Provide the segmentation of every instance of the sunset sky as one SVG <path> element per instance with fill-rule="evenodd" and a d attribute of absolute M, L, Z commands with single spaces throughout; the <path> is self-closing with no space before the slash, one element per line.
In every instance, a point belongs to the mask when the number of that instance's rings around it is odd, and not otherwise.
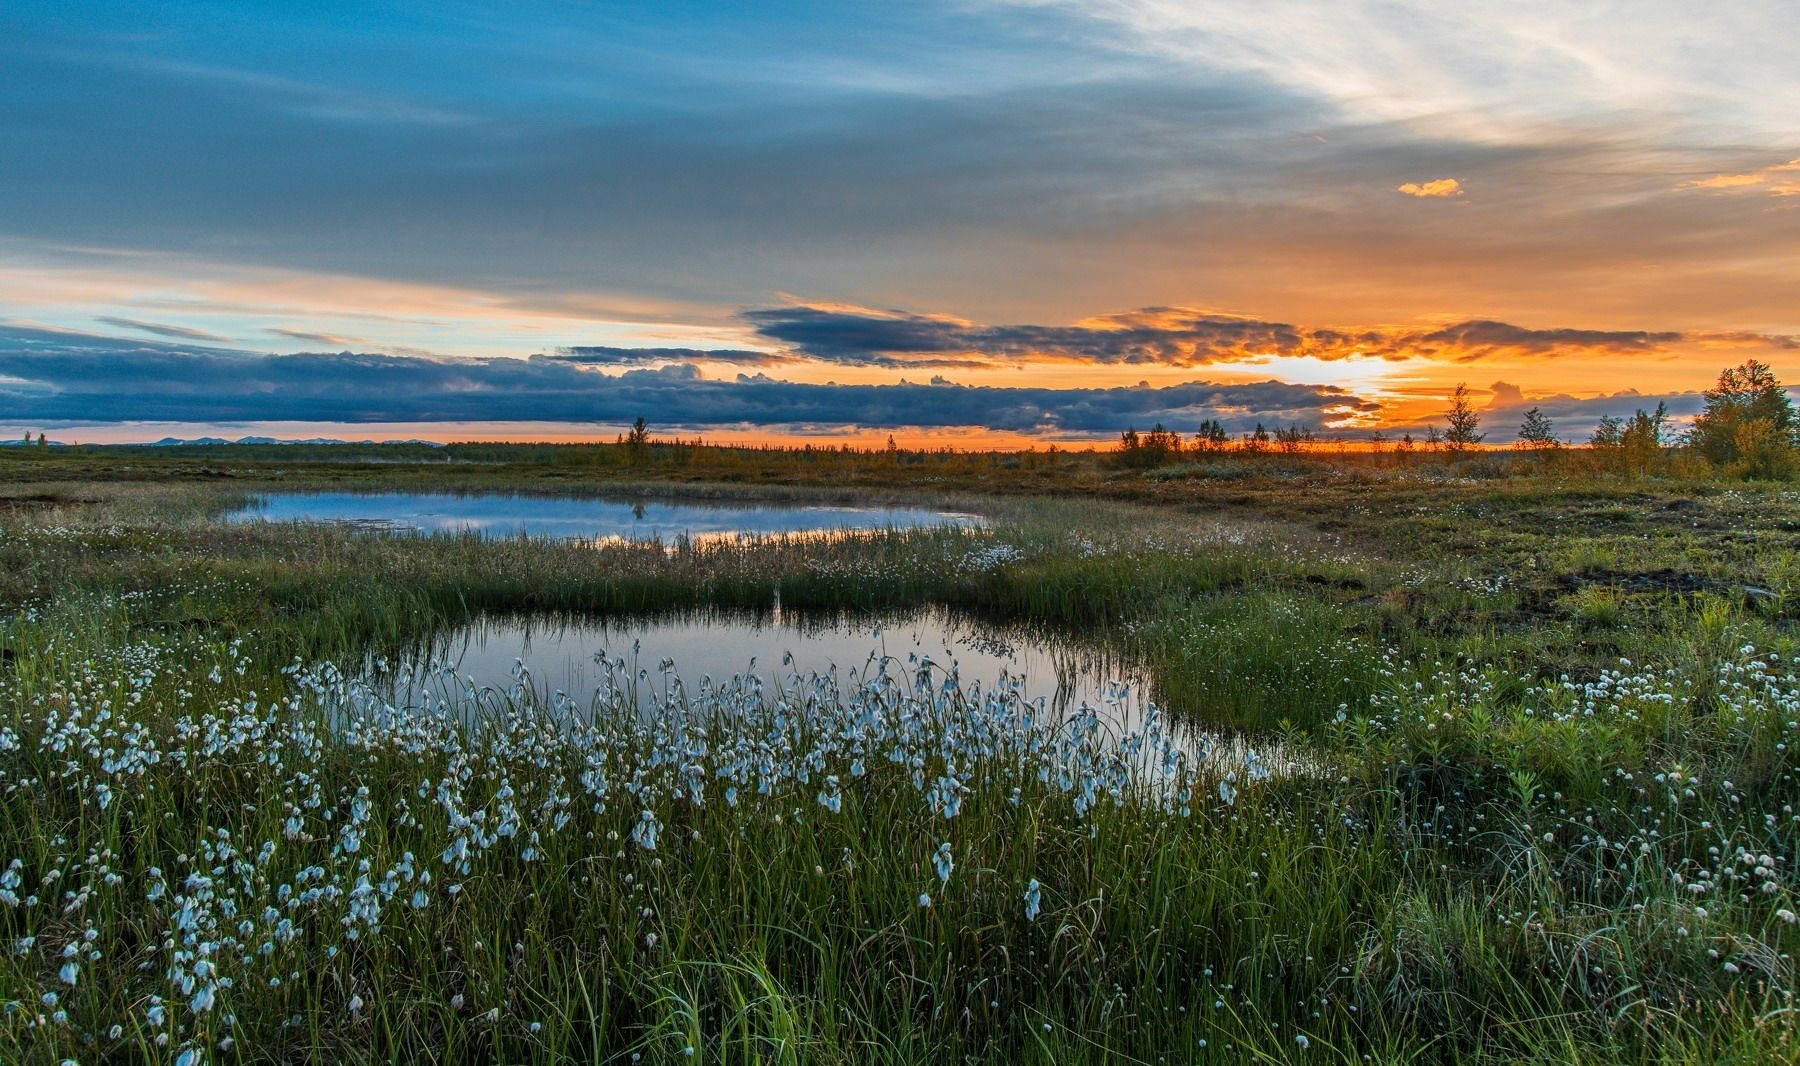
<path fill-rule="evenodd" d="M 0 9 L 0 433 L 98 441 L 217 435 L 583 438 L 644 415 L 659 430 L 726 440 L 792 435 L 1015 444 L 1113 438 L 1126 426 L 1282 423 L 1346 437 L 1421 427 L 1467 381 L 1499 442 L 1538 404 L 1568 436 L 1661 400 L 1686 415 L 1722 367 L 1755 357 L 1800 382 L 1800 31 L 1791 0 L 1433 3 L 1404 0 L 981 0 L 893 3 L 34 3 Z"/>

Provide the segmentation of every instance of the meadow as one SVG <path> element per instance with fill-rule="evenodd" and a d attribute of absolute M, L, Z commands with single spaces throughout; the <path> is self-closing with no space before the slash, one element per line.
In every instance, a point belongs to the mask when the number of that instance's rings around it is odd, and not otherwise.
<path fill-rule="evenodd" d="M 1136 467 L 1101 456 L 614 447 L 8 449 L 0 465 L 0 1060 L 27 1062 L 1379 1062 L 1772 1062 L 1800 1057 L 1795 978 L 1800 716 L 1800 495 L 1783 483 L 1728 482 L 1674 465 L 1649 475 L 1503 455 L 1258 455 Z M 924 605 L 1061 631 L 1145 664 L 1165 718 L 1240 736 L 1231 750 L 1304 752 L 1293 764 L 1192 758 L 1156 720 L 1137 734 L 1039 713 L 1017 693 L 933 669 L 863 680 L 797 675 L 773 690 L 741 679 L 668 693 L 654 714 L 606 700 L 551 707 L 541 691 L 468 692 L 457 707 L 395 706 L 351 668 L 484 613 L 614 616 L 704 607 L 765 608 L 775 594 L 796 610 Z M 986 527 L 666 544 L 372 535 L 322 525 L 221 525 L 216 515 L 265 489 L 496 489 L 688 498 L 898 501 L 980 512 Z"/>

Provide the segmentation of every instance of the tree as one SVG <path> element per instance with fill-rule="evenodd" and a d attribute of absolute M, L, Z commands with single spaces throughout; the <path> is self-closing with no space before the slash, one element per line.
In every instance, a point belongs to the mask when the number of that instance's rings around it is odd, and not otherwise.
<path fill-rule="evenodd" d="M 1555 430 L 1551 419 L 1542 413 L 1540 408 L 1535 406 L 1527 411 L 1518 433 L 1518 445 L 1522 450 L 1539 451 L 1554 449 L 1560 446 L 1561 442 Z"/>
<path fill-rule="evenodd" d="M 1121 462 L 1125 465 L 1136 467 L 1155 467 L 1180 456 L 1182 446 L 1180 436 L 1158 422 L 1149 432 L 1141 434 L 1131 427 L 1121 434 L 1119 449 Z"/>
<path fill-rule="evenodd" d="M 1469 398 L 1469 391 L 1466 383 L 1459 383 L 1453 394 L 1451 406 L 1446 413 L 1448 429 L 1443 438 L 1445 444 L 1451 452 L 1463 452 L 1478 444 L 1485 435 L 1479 432 L 1480 418 Z"/>
<path fill-rule="evenodd" d="M 1661 456 L 1665 441 L 1667 410 L 1665 403 L 1659 403 L 1654 413 L 1638 409 L 1631 420 L 1624 425 L 1619 437 L 1620 458 L 1626 471 L 1640 476 L 1646 473 Z"/>
<path fill-rule="evenodd" d="M 1743 477 L 1790 480 L 1800 469 L 1800 450 L 1796 449 L 1790 436 L 1778 433 L 1771 421 L 1753 418 L 1739 423 L 1734 443 L 1737 458 L 1728 469 L 1732 473 Z"/>
<path fill-rule="evenodd" d="M 1596 449 L 1604 449 L 1617 448 L 1622 444 L 1623 424 L 1620 419 L 1607 414 L 1599 420 L 1590 438 L 1589 445 Z"/>
<path fill-rule="evenodd" d="M 1298 425 L 1294 425 L 1285 429 L 1277 428 L 1274 435 L 1277 445 L 1281 451 L 1287 454 L 1297 454 L 1303 446 L 1313 443 L 1314 437 L 1311 432 Z"/>
<path fill-rule="evenodd" d="M 1222 423 L 1214 419 L 1207 419 L 1200 422 L 1194 437 L 1194 449 L 1201 452 L 1223 451 L 1231 438 Z"/>
<path fill-rule="evenodd" d="M 1704 408 L 1690 431 L 1689 442 L 1696 452 L 1715 465 L 1729 469 L 1747 458 L 1739 439 L 1758 455 L 1757 463 L 1764 464 L 1772 448 L 1794 449 L 1800 442 L 1800 420 L 1785 389 L 1776 379 L 1770 367 L 1756 360 L 1748 360 L 1740 366 L 1722 371 L 1715 387 L 1703 394 Z"/>
<path fill-rule="evenodd" d="M 1159 422 L 1153 426 L 1152 430 L 1142 438 L 1142 447 L 1153 454 L 1158 461 L 1178 456 L 1182 447 L 1179 435 L 1167 429 Z"/>

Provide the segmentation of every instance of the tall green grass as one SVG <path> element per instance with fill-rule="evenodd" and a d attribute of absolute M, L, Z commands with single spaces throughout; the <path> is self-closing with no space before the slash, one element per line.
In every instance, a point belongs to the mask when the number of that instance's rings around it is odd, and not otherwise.
<path fill-rule="evenodd" d="M 5 1061 L 165 1061 L 189 1047 L 210 1061 L 689 1062 L 1786 1061 L 1794 1052 L 1797 683 L 1781 619 L 1725 593 L 1675 596 L 1604 586 L 1569 605 L 1493 575 L 1493 554 L 1375 554 L 1287 524 L 1104 505 L 1001 503 L 983 533 L 898 532 L 830 541 L 775 537 L 750 544 L 582 547 L 541 541 L 360 536 L 322 527 L 215 527 L 206 492 L 96 488 L 93 502 L 4 518 L 0 690 L 0 864 L 19 859 L 17 906 L 0 903 L 1 1050 Z M 1168 806 L 1128 791 L 1083 812 L 1028 766 L 970 757 L 962 811 L 950 819 L 921 802 L 908 767 L 873 760 L 859 778 L 829 759 L 806 785 L 697 805 L 663 790 L 593 808 L 574 785 L 585 765 L 502 704 L 452 743 L 315 728 L 307 745 L 288 737 L 330 710 L 286 668 L 389 652 L 485 611 L 618 612 L 767 605 L 778 588 L 786 607 L 946 605 L 996 619 L 1041 624 L 1139 656 L 1172 707 L 1218 728 L 1283 729 L 1293 766 L 1263 781 L 1248 764 L 1209 771 L 1194 794 Z M 246 976 L 200 1013 L 169 989 L 170 899 L 148 900 L 154 866 L 178 893 L 190 873 L 264 893 L 317 865 L 351 886 L 363 860 L 377 881 L 409 852 L 435 876 L 425 908 L 388 900 L 379 931 L 348 940 L 329 906 L 270 962 L 221 960 Z M 524 834 L 506 838 L 453 876 L 438 857 L 460 831 L 436 795 L 450 781 L 463 804 L 498 815 L 506 788 L 530 827 L 569 817 L 526 856 Z M 1570 535 L 1540 556 L 1559 573 L 1617 571 L 1633 560 L 1606 537 Z M 635 747 L 608 764 L 618 782 L 679 767 Z M 119 770 L 145 736 L 184 756 Z M 653 852 L 630 838 L 645 808 L 663 829 Z M 954 843 L 955 874 L 941 883 L 931 860 L 942 842 Z M 822 773 L 841 773 L 841 808 L 818 801 Z M 1028 920 L 1021 894 L 1036 879 L 1043 910 Z M 334 851 L 360 808 L 358 850 Z M 59 976 L 71 943 L 81 968 L 72 987 Z M 152 993 L 168 999 L 161 1029 L 147 1015 Z"/>

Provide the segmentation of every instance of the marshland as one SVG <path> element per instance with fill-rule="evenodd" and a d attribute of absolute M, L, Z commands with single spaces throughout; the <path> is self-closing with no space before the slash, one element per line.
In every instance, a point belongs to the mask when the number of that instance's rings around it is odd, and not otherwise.
<path fill-rule="evenodd" d="M 1786 483 L 1722 479 L 1668 458 L 1648 472 L 1501 454 L 1226 455 L 1145 465 L 1114 454 L 398 445 L 7 450 L 0 455 L 0 1052 L 5 1061 L 690 1062 L 1784 1061 L 1795 1057 L 1796 888 L 1800 498 Z M 271 494 L 430 494 L 478 502 L 493 495 L 658 507 L 834 508 L 902 519 L 633 537 L 230 518 Z M 1059 701 L 1058 661 L 1081 688 Z M 435 685 L 395 684 L 402 663 Z"/>

